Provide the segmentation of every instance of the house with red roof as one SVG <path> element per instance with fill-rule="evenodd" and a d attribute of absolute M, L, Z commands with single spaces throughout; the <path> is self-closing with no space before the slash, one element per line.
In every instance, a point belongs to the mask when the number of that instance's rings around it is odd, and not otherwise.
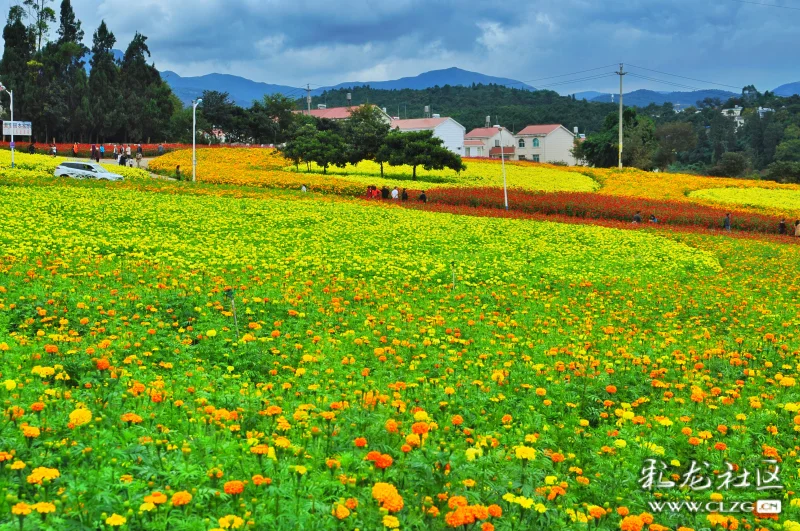
<path fill-rule="evenodd" d="M 297 114 L 309 115 L 320 119 L 339 120 L 348 120 L 352 111 L 358 109 L 358 106 L 342 107 L 333 107 L 329 108 L 323 104 L 319 104 L 316 109 L 306 110 L 301 110 L 293 111 Z M 374 105 L 371 105 L 380 111 L 381 118 L 388 124 L 392 121 L 391 117 L 383 110 Z"/>
<path fill-rule="evenodd" d="M 515 154 L 515 141 L 513 133 L 504 127 L 492 126 L 494 127 L 475 128 L 464 137 L 464 157 L 486 157 L 499 158 L 503 156 L 516 159 Z"/>
<path fill-rule="evenodd" d="M 443 146 L 458 155 L 464 156 L 464 143 L 465 127 L 453 119 L 448 117 L 440 117 L 435 115 L 431 118 L 409 119 L 398 119 L 392 120 L 391 125 L 392 129 L 397 129 L 403 132 L 420 131 L 429 130 L 433 132 L 433 136 L 442 140 Z"/>
<path fill-rule="evenodd" d="M 561 124 L 547 124 L 545 125 L 529 125 L 515 135 L 516 145 L 514 160 L 525 160 L 550 163 L 563 162 L 570 166 L 576 165 L 577 161 L 572 153 L 575 142 L 575 135 Z"/>

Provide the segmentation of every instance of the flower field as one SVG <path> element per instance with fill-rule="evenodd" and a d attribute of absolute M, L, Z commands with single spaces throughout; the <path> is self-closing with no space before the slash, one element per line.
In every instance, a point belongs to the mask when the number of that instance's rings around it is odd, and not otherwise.
<path fill-rule="evenodd" d="M 4 414 L 0 430 L 0 526 L 23 530 L 416 529 L 592 529 L 638 531 L 721 529 L 792 530 L 800 523 L 799 395 L 800 315 L 797 246 L 695 234 L 622 231 L 597 226 L 459 216 L 288 193 L 272 197 L 232 198 L 232 184 L 259 185 L 257 170 L 274 170 L 278 160 L 216 151 L 219 173 L 192 188 L 181 183 L 99 187 L 83 182 L 22 180 L 3 172 L 0 189 L 0 385 Z M 657 512 L 648 501 L 717 503 L 765 498 L 783 500 L 783 514 Z M 639 476 L 648 459 L 663 460 L 678 477 L 696 461 L 715 486 L 645 489 Z M 718 486 L 730 471 L 779 475 L 780 491 Z M 21 171 L 47 173 L 38 165 Z"/>
<path fill-rule="evenodd" d="M 768 209 L 780 212 L 796 213 L 800 211 L 800 190 L 794 189 L 772 189 L 752 188 L 744 189 L 722 188 L 712 188 L 693 192 L 690 197 L 714 203 Z"/>
<path fill-rule="evenodd" d="M 60 163 L 71 159 L 60 157 L 54 157 L 42 155 L 32 155 L 25 153 L 16 152 L 14 156 L 15 162 L 15 168 L 11 169 L 11 152 L 0 150 L 0 170 L 3 176 L 29 180 L 52 177 L 56 168 Z M 112 163 L 103 163 L 103 167 L 128 179 L 140 179 L 149 178 L 149 173 L 143 169 L 131 168 Z"/>

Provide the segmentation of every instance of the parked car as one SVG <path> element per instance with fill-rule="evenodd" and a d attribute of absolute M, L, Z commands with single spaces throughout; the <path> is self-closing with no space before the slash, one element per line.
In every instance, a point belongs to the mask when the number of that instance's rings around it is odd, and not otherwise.
<path fill-rule="evenodd" d="M 57 177 L 69 177 L 79 179 L 92 179 L 110 181 L 121 181 L 124 179 L 121 175 L 113 173 L 109 171 L 99 164 L 91 162 L 80 162 L 71 161 L 61 163 L 55 170 L 54 175 Z"/>

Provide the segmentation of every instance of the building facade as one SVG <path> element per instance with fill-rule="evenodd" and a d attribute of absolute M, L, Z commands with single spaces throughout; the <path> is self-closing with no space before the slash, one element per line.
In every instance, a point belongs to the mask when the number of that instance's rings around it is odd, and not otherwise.
<path fill-rule="evenodd" d="M 484 157 L 501 158 L 500 147 L 504 148 L 502 153 L 507 157 L 513 157 L 516 144 L 513 133 L 503 127 L 475 128 L 464 137 L 465 153 L 465 157 Z"/>
<path fill-rule="evenodd" d="M 452 152 L 461 156 L 465 156 L 465 127 L 451 118 L 447 117 L 436 117 L 432 118 L 392 120 L 391 125 L 392 129 L 398 129 L 403 132 L 420 131 L 428 130 L 433 132 L 433 136 L 442 140 L 443 146 Z"/>
<path fill-rule="evenodd" d="M 575 142 L 575 135 L 563 126 L 559 124 L 549 124 L 545 125 L 529 125 L 515 135 L 515 153 L 514 160 L 524 160 L 547 163 L 564 163 L 571 166 L 576 165 L 577 161 L 572 152 Z"/>

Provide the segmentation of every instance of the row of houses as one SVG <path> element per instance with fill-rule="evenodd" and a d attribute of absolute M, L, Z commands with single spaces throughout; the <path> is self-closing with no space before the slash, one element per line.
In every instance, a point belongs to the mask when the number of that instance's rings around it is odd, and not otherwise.
<path fill-rule="evenodd" d="M 463 157 L 496 158 L 504 157 L 510 160 L 525 160 L 538 162 L 578 164 L 572 152 L 576 139 L 576 134 L 560 124 L 530 125 L 515 133 L 501 126 L 477 128 L 467 132 L 465 127 L 450 117 L 444 117 L 434 114 L 430 118 L 404 119 L 389 116 L 384 109 L 379 109 L 382 117 L 392 128 L 405 132 L 431 130 L 434 136 L 442 140 L 444 147 Z M 328 108 L 321 104 L 317 109 L 310 109 L 310 116 L 334 120 L 345 120 L 349 118 L 352 107 L 342 107 Z M 309 111 L 297 111 L 308 115 Z"/>

